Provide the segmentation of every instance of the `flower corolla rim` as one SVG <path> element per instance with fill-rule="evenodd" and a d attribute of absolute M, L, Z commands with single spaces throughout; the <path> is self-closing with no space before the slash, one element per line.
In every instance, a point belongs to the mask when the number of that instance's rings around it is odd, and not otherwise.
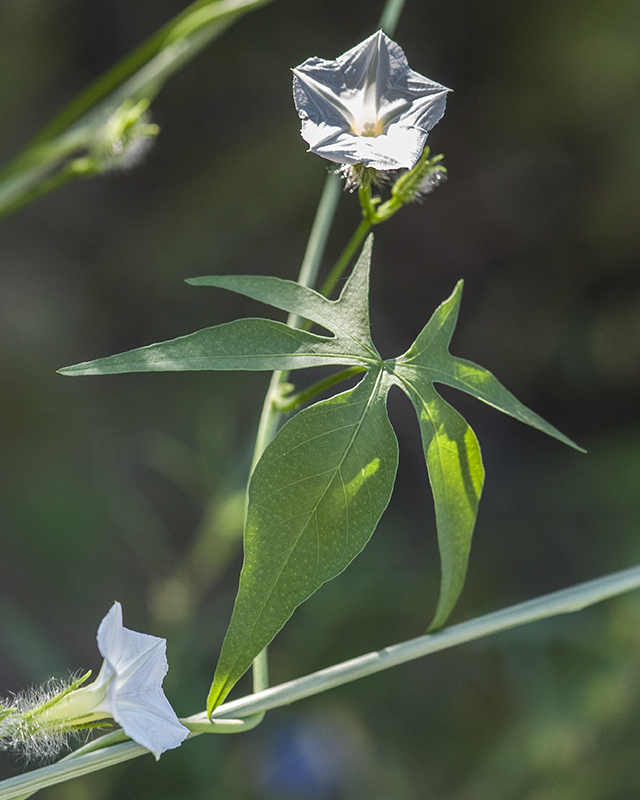
<path fill-rule="evenodd" d="M 162 682 L 168 670 L 165 639 L 124 628 L 121 603 L 116 602 L 100 623 L 97 634 L 97 645 L 105 661 L 95 682 L 90 688 L 97 691 L 106 689 L 106 694 L 95 709 L 95 713 L 103 713 L 112 717 L 130 738 L 153 753 L 157 759 L 166 750 L 178 747 L 190 732 L 180 722 L 162 689 Z"/>
<path fill-rule="evenodd" d="M 362 164 L 366 167 L 382 171 L 413 168 L 421 156 L 430 130 L 443 116 L 449 89 L 411 70 L 403 50 L 380 30 L 333 61 L 312 57 L 294 69 L 293 91 L 295 105 L 302 122 L 301 136 L 309 145 L 309 150 L 333 162 L 351 165 Z"/>

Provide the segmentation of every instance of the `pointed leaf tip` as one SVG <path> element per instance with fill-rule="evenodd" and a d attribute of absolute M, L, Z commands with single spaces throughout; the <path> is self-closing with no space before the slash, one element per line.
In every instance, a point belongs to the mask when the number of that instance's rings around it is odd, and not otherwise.
<path fill-rule="evenodd" d="M 296 608 L 324 583 L 342 572 L 366 545 L 390 499 L 397 467 L 398 453 L 397 442 L 386 412 L 387 385 L 383 371 L 368 373 L 355 388 L 305 409 L 286 423 L 264 453 L 251 478 L 245 540 L 245 556 L 238 593 L 208 701 L 209 712 L 220 703 L 263 648 L 268 645 Z"/>
<path fill-rule="evenodd" d="M 463 286 L 461 279 L 452 293 L 437 309 L 407 352 L 395 360 L 386 362 L 395 382 L 411 399 L 419 419 L 426 461 L 435 503 L 442 576 L 440 596 L 435 616 L 429 631 L 441 628 L 454 606 L 464 583 L 471 541 L 484 475 L 479 445 L 471 428 L 436 392 L 433 384 L 440 383 L 459 389 L 582 452 L 582 448 L 515 398 L 489 371 L 469 361 L 452 356 L 449 347 L 456 325 Z"/>

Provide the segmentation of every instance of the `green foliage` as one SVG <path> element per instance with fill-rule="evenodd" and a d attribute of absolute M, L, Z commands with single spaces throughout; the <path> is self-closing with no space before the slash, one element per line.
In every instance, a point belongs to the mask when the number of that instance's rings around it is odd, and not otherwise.
<path fill-rule="evenodd" d="M 457 320 L 463 282 L 459 282 L 450 298 L 441 304 L 407 353 L 396 360 L 393 369 L 396 382 L 406 393 L 413 403 L 420 425 L 424 452 L 435 503 L 442 574 L 442 582 L 437 610 L 429 630 L 436 630 L 443 625 L 458 598 L 463 587 L 471 541 L 484 475 L 479 445 L 474 433 L 463 418 L 437 394 L 432 384 L 442 383 L 461 390 L 575 448 L 571 440 L 521 403 L 484 368 L 450 354 L 449 347 Z"/>
<path fill-rule="evenodd" d="M 244 561 L 235 608 L 208 701 L 209 710 L 216 706 L 290 617 L 295 609 L 324 583 L 342 572 L 366 545 L 390 499 L 396 475 L 399 449 L 385 409 L 388 384 L 384 372 L 371 370 L 356 388 L 307 408 L 285 424 L 256 467 L 250 485 Z"/>
<path fill-rule="evenodd" d="M 190 283 L 226 288 L 304 317 L 332 331 L 333 337 L 321 336 L 289 327 L 283 323 L 264 319 L 245 319 L 209 328 L 169 341 L 140 348 L 121 354 L 60 369 L 61 374 L 70 375 L 110 374 L 145 371 L 298 369 L 333 364 L 354 364 L 368 367 L 380 364 L 381 360 L 370 338 L 368 307 L 368 282 L 371 246 L 370 242 L 346 284 L 339 299 L 331 301 L 314 291 L 291 281 L 261 276 L 223 276 L 194 279 Z"/>
<path fill-rule="evenodd" d="M 442 627 L 462 591 L 484 475 L 478 441 L 466 421 L 435 392 L 434 382 L 458 388 L 571 446 L 573 442 L 518 401 L 487 369 L 450 355 L 449 346 L 457 320 L 462 290 L 460 281 L 450 298 L 441 304 L 409 350 L 399 358 L 383 361 L 370 338 L 368 290 L 372 243 L 371 235 L 338 300 L 334 301 L 294 282 L 269 277 L 223 276 L 196 279 L 190 283 L 229 289 L 307 319 L 332 332 L 332 336 L 318 335 L 265 319 L 242 319 L 173 340 L 60 370 L 67 375 L 107 374 L 136 371 L 195 370 L 288 370 L 329 364 L 366 368 L 365 376 L 355 388 L 307 408 L 285 424 L 266 449 L 251 478 L 245 540 L 245 558 L 236 603 L 208 701 L 209 714 L 305 599 L 345 568 L 366 545 L 390 499 L 397 466 L 397 443 L 386 412 L 386 396 L 392 385 L 400 387 L 411 399 L 419 420 L 427 468 L 435 502 L 442 575 L 440 597 L 430 631 Z"/>
<path fill-rule="evenodd" d="M 435 505 L 439 548 L 442 567 L 442 581 L 437 610 L 429 630 L 435 630 L 443 625 L 459 596 L 464 583 L 473 530 L 484 479 L 484 472 L 479 444 L 473 431 L 462 417 L 442 399 L 432 387 L 421 386 L 417 388 L 407 380 L 403 387 L 413 403 L 419 420 L 424 452 Z"/>
<path fill-rule="evenodd" d="M 242 15 L 268 4 L 272 0 L 196 0 L 152 36 L 93 83 L 53 120 L 38 136 L 30 146 L 0 173 L 0 217 L 11 213 L 21 206 L 77 177 L 89 178 L 109 169 L 132 166 L 144 150 L 149 138 L 158 134 L 160 128 L 149 123 L 143 113 L 170 77 L 220 35 Z"/>

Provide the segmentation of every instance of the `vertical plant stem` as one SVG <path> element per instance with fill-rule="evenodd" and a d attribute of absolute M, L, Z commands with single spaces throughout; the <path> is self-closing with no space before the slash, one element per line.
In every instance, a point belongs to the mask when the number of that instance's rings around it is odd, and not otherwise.
<path fill-rule="evenodd" d="M 332 173 L 327 177 L 316 214 L 301 267 L 298 281 L 301 285 L 311 288 L 315 286 L 320 265 L 341 192 L 342 188 L 341 180 L 338 174 Z M 299 327 L 303 320 L 296 315 L 289 315 L 288 324 L 293 327 Z"/>
<path fill-rule="evenodd" d="M 341 191 L 341 181 L 337 174 L 330 174 L 327 178 L 320 200 L 300 270 L 298 283 L 311 288 L 315 283 Z M 274 437 L 282 415 L 274 401 L 279 394 L 281 385 L 287 381 L 289 372 L 278 370 L 273 373 L 263 405 L 252 461 L 251 473 L 255 467 L 268 444 Z M 268 685 L 268 672 L 267 649 L 265 648 L 253 662 L 252 672 L 254 691 L 266 689 Z M 290 314 L 286 323 L 292 327 L 299 327 L 304 321 L 298 315 Z"/>
<path fill-rule="evenodd" d="M 400 16 L 404 7 L 405 0 L 387 0 L 379 21 L 379 28 L 383 29 L 385 33 L 390 36 L 393 36 Z"/>
<path fill-rule="evenodd" d="M 341 178 L 333 172 L 326 179 L 299 273 L 298 283 L 309 288 L 314 288 L 330 230 L 334 219 L 341 190 Z M 275 400 L 279 395 L 281 385 L 288 380 L 288 371 L 275 371 L 272 375 L 262 409 L 251 467 L 252 472 L 270 441 L 274 438 L 282 414 L 278 409 Z M 350 262 L 357 249 L 372 226 L 371 220 L 364 218 L 336 263 L 322 288 L 322 293 L 328 296 Z M 379 24 L 389 35 L 393 33 L 406 0 L 387 0 L 382 13 Z M 265 690 L 268 685 L 267 649 L 265 648 L 253 662 L 252 671 L 254 691 Z M 305 323 L 298 315 L 290 314 L 286 323 L 292 327 L 300 327 Z"/>
<path fill-rule="evenodd" d="M 310 288 L 314 287 L 341 191 L 341 182 L 339 176 L 332 173 L 327 178 L 319 203 L 299 273 L 298 283 Z M 286 382 L 288 375 L 287 371 L 278 370 L 273 373 L 263 406 L 254 451 L 251 470 L 255 467 L 266 447 L 274 437 L 281 414 L 276 408 L 274 400 L 282 383 Z M 304 321 L 298 315 L 290 314 L 286 323 L 291 327 L 300 327 Z"/>
<path fill-rule="evenodd" d="M 369 218 L 363 218 L 355 232 L 341 254 L 321 288 L 319 292 L 328 298 L 335 286 L 342 276 L 373 224 Z"/>

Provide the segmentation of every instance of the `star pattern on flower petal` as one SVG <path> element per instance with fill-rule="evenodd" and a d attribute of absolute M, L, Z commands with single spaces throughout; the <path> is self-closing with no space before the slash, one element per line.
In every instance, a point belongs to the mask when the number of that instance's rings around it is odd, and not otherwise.
<path fill-rule="evenodd" d="M 410 69 L 404 51 L 381 30 L 333 61 L 313 57 L 294 69 L 293 91 L 295 104 L 302 123 L 301 135 L 309 145 L 309 150 L 333 162 L 351 165 L 362 164 L 366 167 L 381 171 L 413 168 L 423 152 L 428 133 L 444 114 L 448 89 Z"/>

